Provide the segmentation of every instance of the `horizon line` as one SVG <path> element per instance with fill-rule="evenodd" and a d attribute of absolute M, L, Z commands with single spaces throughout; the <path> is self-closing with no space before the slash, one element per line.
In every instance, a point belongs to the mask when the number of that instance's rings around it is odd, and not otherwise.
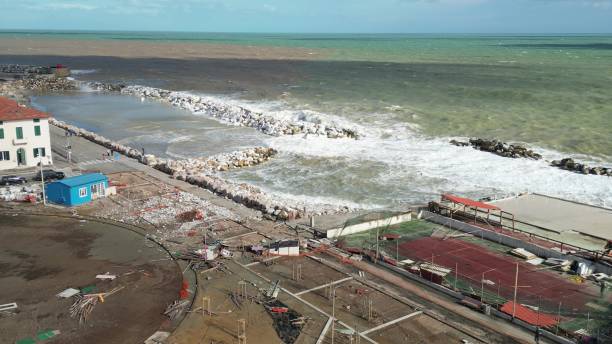
<path fill-rule="evenodd" d="M 36 33 L 189 33 L 212 34 L 312 34 L 329 35 L 333 34 L 346 35 L 432 35 L 436 34 L 447 35 L 612 35 L 612 32 L 466 32 L 372 32 L 328 32 L 306 31 L 279 31 L 275 32 L 269 31 L 225 31 L 167 30 L 113 30 L 91 29 L 38 29 L 16 28 L 0 28 L 0 33 L 25 33 L 29 32 Z"/>

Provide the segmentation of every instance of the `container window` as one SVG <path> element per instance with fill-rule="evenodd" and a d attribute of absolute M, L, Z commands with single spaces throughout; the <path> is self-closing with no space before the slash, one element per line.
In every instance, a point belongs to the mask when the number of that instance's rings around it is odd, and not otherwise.
<path fill-rule="evenodd" d="M 83 187 L 79 189 L 79 197 L 86 197 L 87 195 L 87 187 Z"/>

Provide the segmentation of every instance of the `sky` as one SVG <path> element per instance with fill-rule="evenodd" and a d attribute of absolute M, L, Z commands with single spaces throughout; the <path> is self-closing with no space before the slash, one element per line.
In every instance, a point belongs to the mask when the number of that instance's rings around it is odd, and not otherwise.
<path fill-rule="evenodd" d="M 0 0 L 0 29 L 63 30 L 81 30 L 235 32 L 380 33 L 612 33 L 612 0 Z"/>

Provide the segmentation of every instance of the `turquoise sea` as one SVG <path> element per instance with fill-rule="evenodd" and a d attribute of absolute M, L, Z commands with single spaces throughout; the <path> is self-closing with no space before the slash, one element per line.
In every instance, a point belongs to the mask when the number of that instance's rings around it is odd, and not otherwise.
<path fill-rule="evenodd" d="M 0 38 L 34 38 L 72 40 L 89 42 L 101 40 L 150 42 L 154 44 L 169 42 L 191 45 L 230 45 L 310 49 L 317 52 L 316 58 L 303 60 L 211 59 L 117 59 L 112 57 L 66 56 L 62 60 L 83 73 L 75 77 L 85 80 L 105 80 L 148 85 L 203 94 L 277 116 L 325 118 L 362 127 L 369 134 L 359 142 L 296 137 L 262 138 L 261 142 L 279 149 L 282 153 L 276 161 L 258 168 L 230 173 L 228 177 L 258 185 L 267 191 L 308 202 L 314 200 L 337 204 L 383 206 L 428 200 L 442 191 L 451 191 L 476 197 L 497 193 L 535 191 L 602 205 L 612 205 L 612 183 L 609 178 L 578 175 L 550 168 L 544 162 L 506 159 L 475 151 L 447 146 L 451 137 L 486 137 L 524 143 L 543 153 L 547 159 L 569 156 L 608 167 L 612 160 L 612 35 L 534 35 L 354 34 L 285 34 L 86 32 L 1 32 Z M 174 140 L 180 130 L 180 150 L 169 144 L 168 155 L 197 156 L 213 150 L 200 148 L 207 143 L 201 140 L 190 146 L 188 136 L 198 137 L 197 127 L 191 133 L 170 127 L 163 130 L 173 132 L 166 141 Z M 51 108 L 60 119 L 68 102 L 78 103 L 83 98 L 64 96 L 39 98 L 40 105 Z M 48 57 L 0 56 L 0 60 L 35 62 L 52 60 Z M 241 147 L 240 139 L 233 135 L 229 147 Z"/>

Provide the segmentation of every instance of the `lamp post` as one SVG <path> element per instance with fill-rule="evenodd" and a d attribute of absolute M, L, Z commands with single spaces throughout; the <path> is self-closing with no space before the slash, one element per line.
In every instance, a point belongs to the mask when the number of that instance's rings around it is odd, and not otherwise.
<path fill-rule="evenodd" d="M 40 164 L 40 169 L 41 183 L 42 191 L 43 205 L 46 206 L 46 197 L 44 179 L 43 168 L 43 164 L 42 155 L 40 158 L 39 166 Z"/>
<path fill-rule="evenodd" d="M 485 274 L 492 271 L 496 270 L 497 269 L 493 268 L 488 270 L 482 273 L 481 284 L 481 302 L 484 302 L 484 282 Z"/>

